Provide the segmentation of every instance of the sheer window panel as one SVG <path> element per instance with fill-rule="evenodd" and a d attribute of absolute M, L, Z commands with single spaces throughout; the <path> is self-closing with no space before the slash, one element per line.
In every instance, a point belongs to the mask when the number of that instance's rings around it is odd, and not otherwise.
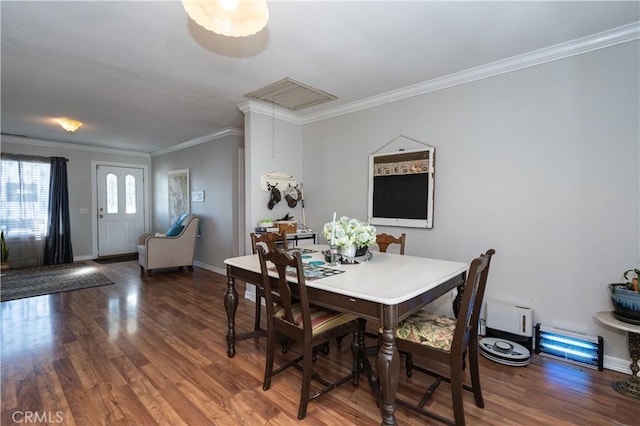
<path fill-rule="evenodd" d="M 0 178 L 0 228 L 5 232 L 5 236 L 10 253 L 9 261 L 12 266 L 36 265 L 42 264 L 44 241 L 48 227 L 50 163 L 44 160 L 18 159 L 2 157 L 1 161 Z"/>

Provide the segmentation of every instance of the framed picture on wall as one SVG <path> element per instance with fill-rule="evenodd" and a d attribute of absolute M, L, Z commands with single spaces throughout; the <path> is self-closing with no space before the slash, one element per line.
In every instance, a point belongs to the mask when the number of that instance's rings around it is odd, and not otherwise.
<path fill-rule="evenodd" d="M 369 190 L 368 221 L 373 224 L 390 226 L 432 228 L 433 224 L 434 179 L 435 169 L 434 165 L 435 153 L 435 148 L 430 145 L 425 148 L 410 150 L 403 150 L 395 152 L 374 154 L 370 155 L 369 166 Z"/>
<path fill-rule="evenodd" d="M 192 191 L 191 194 L 191 202 L 204 202 L 204 190 L 199 190 L 201 191 Z"/>
<path fill-rule="evenodd" d="M 189 184 L 189 169 L 177 169 L 168 171 L 168 190 L 169 214 L 170 224 L 172 224 L 184 213 L 190 213 Z"/>

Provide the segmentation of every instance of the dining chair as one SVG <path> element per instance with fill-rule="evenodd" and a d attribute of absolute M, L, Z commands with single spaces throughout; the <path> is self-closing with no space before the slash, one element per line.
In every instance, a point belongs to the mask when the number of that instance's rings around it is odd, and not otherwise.
<path fill-rule="evenodd" d="M 392 244 L 399 244 L 400 246 L 399 250 L 399 254 L 404 255 L 405 247 L 406 234 L 402 233 L 400 237 L 396 237 L 385 233 L 381 233 L 376 235 L 376 242 L 379 248 L 379 252 L 387 252 L 387 248 Z"/>
<path fill-rule="evenodd" d="M 250 233 L 253 254 L 257 254 L 257 247 L 261 245 L 265 246 L 268 251 L 271 251 L 280 245 L 284 250 L 288 249 L 286 232 L 282 231 L 283 232 L 269 232 L 261 234 Z M 256 284 L 256 298 L 254 324 L 254 331 L 260 330 L 261 316 L 262 304 L 262 300 L 264 297 L 264 289 L 260 286 Z"/>
<path fill-rule="evenodd" d="M 358 351 L 356 334 L 357 328 L 357 317 L 352 314 L 336 312 L 316 307 L 310 304 L 308 296 L 303 266 L 300 253 L 288 254 L 285 250 L 275 249 L 265 253 L 264 247 L 258 247 L 263 285 L 265 291 L 267 318 L 267 351 L 263 389 L 269 390 L 273 376 L 293 366 L 302 371 L 303 378 L 298 415 L 298 419 L 303 419 L 306 415 L 308 403 L 341 384 L 351 380 L 354 386 L 358 386 Z M 312 368 L 313 348 L 338 336 L 350 333 L 354 334 L 351 347 L 352 351 L 351 373 L 331 383 L 314 372 Z M 292 341 L 300 344 L 302 355 L 281 365 L 274 371 L 274 360 L 276 333 L 286 336 Z M 317 380 L 324 387 L 311 395 L 311 379 Z M 273 292 L 279 293 L 280 303 L 275 303 Z M 270 270 L 278 274 L 276 279 L 271 278 L 269 274 Z M 269 260 L 273 266 L 267 267 Z"/>
<path fill-rule="evenodd" d="M 395 336 L 398 351 L 408 354 L 406 361 L 407 376 L 411 377 L 413 369 L 429 375 L 436 379 L 416 404 L 398 398 L 396 403 L 419 413 L 447 424 L 461 426 L 465 424 L 463 397 L 463 389 L 472 392 L 477 406 L 484 409 L 484 404 L 480 383 L 478 359 L 478 322 L 484 296 L 491 258 L 496 251 L 491 249 L 472 261 L 468 273 L 461 306 L 457 319 L 435 314 L 423 309 L 400 322 L 397 326 Z M 454 421 L 423 408 L 425 404 L 442 381 L 450 383 Z M 448 365 L 448 377 L 413 364 L 413 356 L 418 356 L 423 359 L 438 361 Z M 462 377 L 465 366 L 465 355 L 468 351 L 471 385 L 463 383 Z"/>

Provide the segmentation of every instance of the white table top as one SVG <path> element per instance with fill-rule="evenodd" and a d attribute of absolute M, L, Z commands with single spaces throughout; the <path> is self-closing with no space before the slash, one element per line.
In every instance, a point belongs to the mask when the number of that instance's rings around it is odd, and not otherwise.
<path fill-rule="evenodd" d="M 384 304 L 393 305 L 401 303 L 427 291 L 466 271 L 468 267 L 467 263 L 387 253 L 374 252 L 371 260 L 362 264 L 346 265 L 339 265 L 330 268 L 346 271 L 339 274 L 315 280 L 307 280 L 306 285 L 310 287 Z M 249 255 L 226 259 L 225 264 L 254 272 L 260 272 L 260 267 L 258 255 Z M 311 245 L 303 247 L 318 251 L 311 254 L 313 258 L 303 259 L 304 262 L 315 260 L 325 260 L 320 250 L 325 250 L 329 247 L 325 245 Z M 324 264 L 325 268 L 331 266 Z"/>
<path fill-rule="evenodd" d="M 611 311 L 602 311 L 595 314 L 596 319 L 605 324 L 617 329 L 629 332 L 634 333 L 640 334 L 640 325 L 636 325 L 629 323 L 621 321 L 614 317 Z"/>

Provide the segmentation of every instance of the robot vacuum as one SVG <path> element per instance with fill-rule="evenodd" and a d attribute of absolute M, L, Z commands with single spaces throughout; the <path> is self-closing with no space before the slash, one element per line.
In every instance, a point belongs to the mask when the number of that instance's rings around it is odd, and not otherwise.
<path fill-rule="evenodd" d="M 485 337 L 480 340 L 479 347 L 481 355 L 495 362 L 510 366 L 525 366 L 529 364 L 530 360 L 530 351 L 520 344 L 500 338 L 490 337 Z"/>

